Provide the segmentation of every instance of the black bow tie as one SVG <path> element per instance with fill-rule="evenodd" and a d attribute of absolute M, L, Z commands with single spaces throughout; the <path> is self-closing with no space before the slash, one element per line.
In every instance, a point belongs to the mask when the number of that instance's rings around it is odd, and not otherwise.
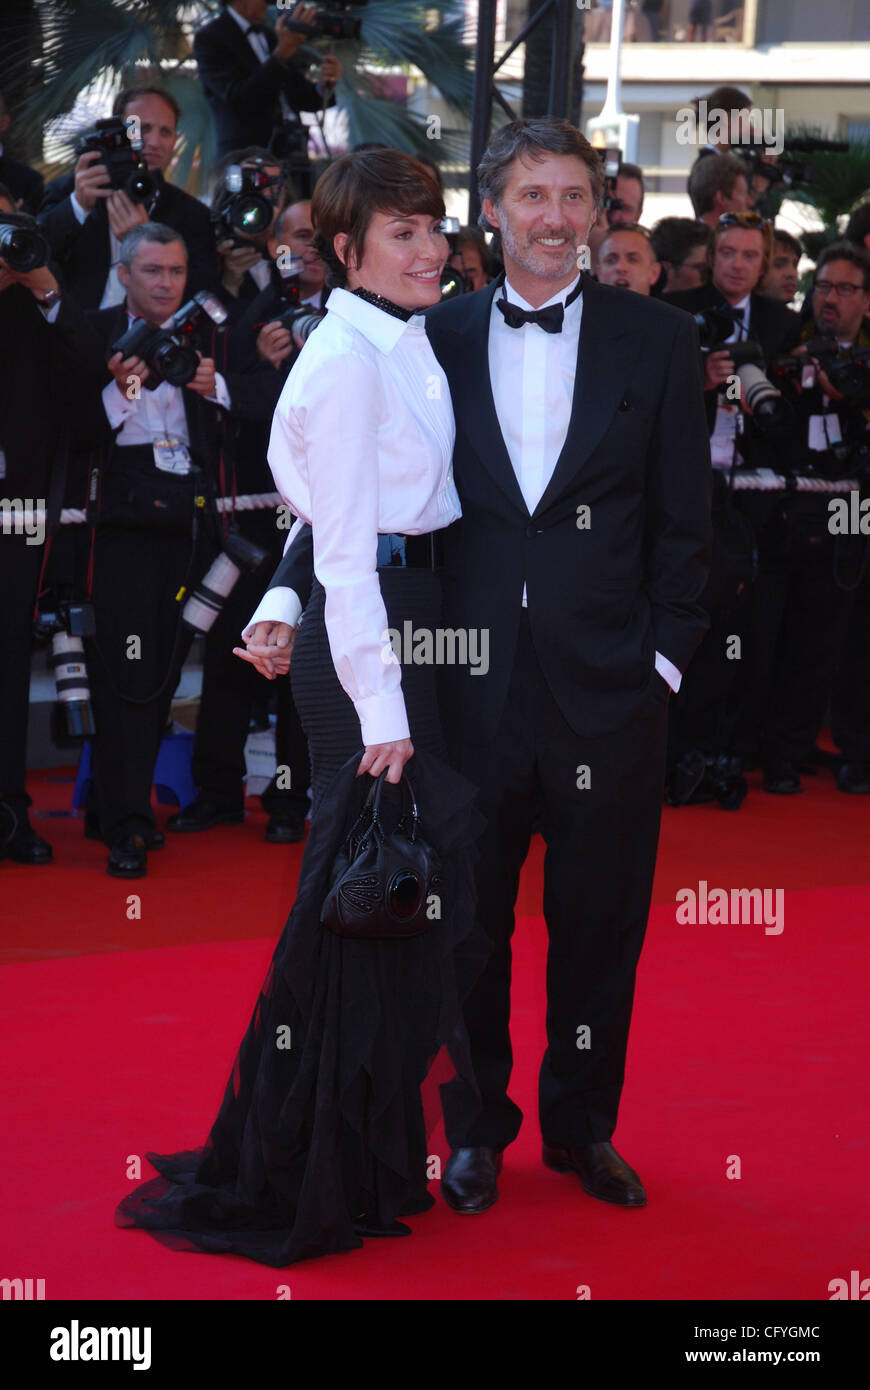
<path fill-rule="evenodd" d="M 560 333 L 563 329 L 564 309 L 578 298 L 582 288 L 582 276 L 576 287 L 563 303 L 559 303 L 537 310 L 525 310 L 507 300 L 504 284 L 502 288 L 502 297 L 495 302 L 503 315 L 507 326 L 518 329 L 527 323 L 536 323 L 547 333 Z"/>

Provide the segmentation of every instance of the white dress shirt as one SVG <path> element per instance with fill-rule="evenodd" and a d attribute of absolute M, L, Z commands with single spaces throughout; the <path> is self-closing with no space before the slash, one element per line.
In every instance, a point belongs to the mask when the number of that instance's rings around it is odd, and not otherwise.
<path fill-rule="evenodd" d="M 324 320 L 306 342 L 285 383 L 273 419 L 268 457 L 278 491 L 299 519 L 312 525 L 314 570 L 325 591 L 325 623 L 336 673 L 359 715 L 364 745 L 387 742 L 409 737 L 399 666 L 391 657 L 387 617 L 377 575 L 377 538 L 379 533 L 423 534 L 448 526 L 462 514 L 451 471 L 455 430 L 447 380 L 429 344 L 422 314 L 403 322 L 341 288 L 331 291 Z M 293 590 L 278 587 L 267 592 L 245 631 L 261 620 L 298 622 L 301 606 Z"/>
<path fill-rule="evenodd" d="M 583 299 L 582 293 L 565 308 L 562 332 L 549 334 L 539 324 L 526 324 L 519 328 L 510 328 L 496 304 L 501 295 L 500 288 L 493 297 L 488 342 L 489 366 L 496 412 L 509 456 L 529 512 L 533 513 L 548 485 L 567 436 L 574 395 Z M 526 310 L 565 302 L 577 285 L 579 274 L 569 286 L 563 288 L 540 306 L 532 306 L 505 280 L 506 299 Z M 656 652 L 655 667 L 675 692 L 680 687 L 681 673 L 668 659 Z M 527 593 L 524 585 L 522 604 L 527 607 Z"/>

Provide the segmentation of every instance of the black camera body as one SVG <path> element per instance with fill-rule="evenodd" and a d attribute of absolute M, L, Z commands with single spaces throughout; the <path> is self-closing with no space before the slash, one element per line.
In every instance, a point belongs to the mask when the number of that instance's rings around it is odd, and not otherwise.
<path fill-rule="evenodd" d="M 0 210 L 0 257 L 12 272 L 25 273 L 46 265 L 50 258 L 50 246 L 33 217 L 23 213 L 5 213 Z"/>
<path fill-rule="evenodd" d="M 264 190 L 280 185 L 284 175 L 268 175 L 261 160 L 255 166 L 230 165 L 224 173 L 224 189 L 217 199 L 211 217 L 218 242 L 229 239 L 239 246 L 250 246 L 252 238 L 262 235 L 271 227 L 276 209 Z"/>
<path fill-rule="evenodd" d="M 787 381 L 798 379 L 812 358 L 827 376 L 831 384 L 850 406 L 870 406 L 870 347 L 842 347 L 835 337 L 822 337 L 806 342 L 806 356 L 789 356 L 779 359 L 775 366 L 776 375 Z"/>
<path fill-rule="evenodd" d="M 159 189 L 159 183 L 146 167 L 137 143 L 130 139 L 128 128 L 122 119 L 114 117 L 96 121 L 93 129 L 84 133 L 77 142 L 77 151 L 79 155 L 92 151 L 98 151 L 109 175 L 112 189 L 125 192 L 134 202 L 147 203 Z"/>
<path fill-rule="evenodd" d="M 120 352 L 124 358 L 138 357 L 149 367 L 149 377 L 144 384 L 147 389 L 154 389 L 164 381 L 173 386 L 184 386 L 195 377 L 199 364 L 199 357 L 190 339 L 198 324 L 206 317 L 219 325 L 226 320 L 227 312 L 215 296 L 206 291 L 201 291 L 162 326 L 143 319 L 138 320 L 112 345 L 110 355 Z"/>
<path fill-rule="evenodd" d="M 325 37 L 341 40 L 355 40 L 361 38 L 361 21 L 350 13 L 351 8 L 363 8 L 369 0 L 336 0 L 330 8 L 318 9 L 310 24 L 289 20 L 287 26 L 293 31 L 302 33 L 307 37 Z M 292 9 L 295 5 L 295 0 L 291 3 L 278 1 L 278 9 Z"/>

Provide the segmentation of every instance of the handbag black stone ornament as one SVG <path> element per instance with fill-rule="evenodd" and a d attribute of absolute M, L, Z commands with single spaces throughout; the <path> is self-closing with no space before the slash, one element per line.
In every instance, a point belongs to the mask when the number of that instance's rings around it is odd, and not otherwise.
<path fill-rule="evenodd" d="M 402 811 L 394 829 L 386 832 L 381 817 L 381 803 L 386 771 L 372 783 L 365 805 L 335 861 L 320 921 L 335 934 L 349 939 L 395 939 L 420 935 L 429 925 L 428 907 L 433 895 L 438 901 L 437 919 L 441 917 L 442 868 L 437 854 L 420 833 L 419 813 L 412 785 L 404 774 L 401 781 Z"/>

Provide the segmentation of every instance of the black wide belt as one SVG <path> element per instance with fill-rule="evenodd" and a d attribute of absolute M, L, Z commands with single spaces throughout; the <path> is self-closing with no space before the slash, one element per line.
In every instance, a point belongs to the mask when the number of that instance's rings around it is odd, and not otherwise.
<path fill-rule="evenodd" d="M 378 568 L 409 568 L 437 570 L 443 566 L 443 531 L 437 530 L 423 535 L 408 535 L 393 533 L 387 535 L 381 534 L 378 538 Z"/>

